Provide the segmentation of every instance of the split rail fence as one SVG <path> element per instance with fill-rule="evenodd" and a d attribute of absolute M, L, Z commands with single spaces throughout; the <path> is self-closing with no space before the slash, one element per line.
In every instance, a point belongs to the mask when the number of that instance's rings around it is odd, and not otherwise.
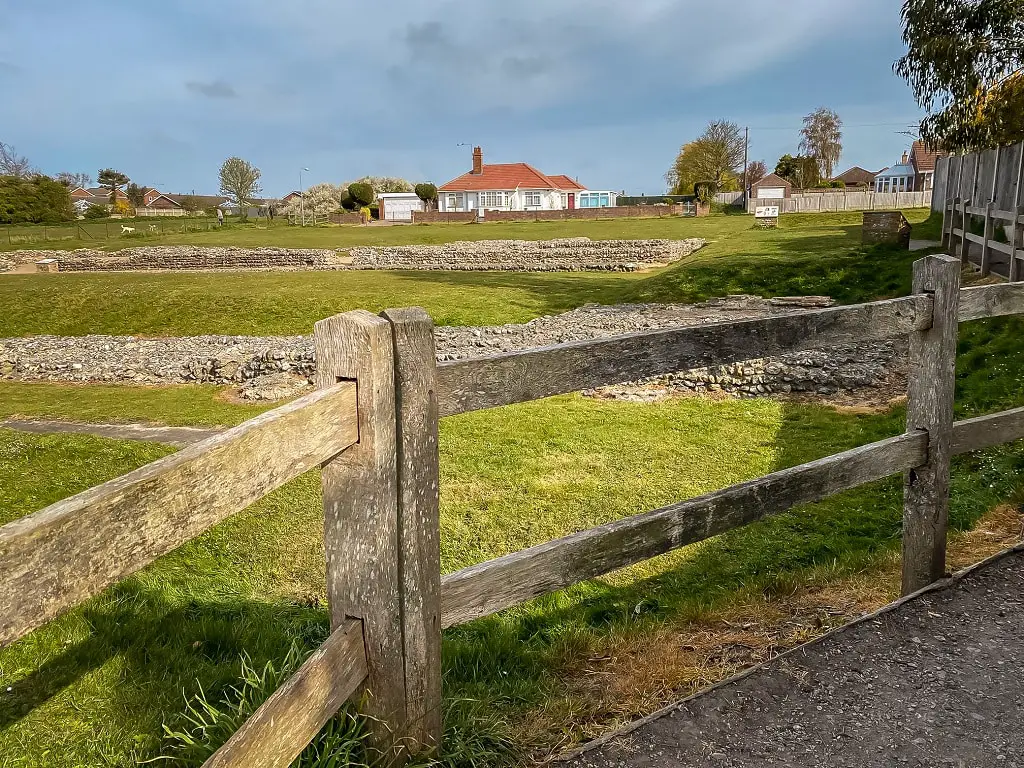
<path fill-rule="evenodd" d="M 1024 438 L 1024 407 L 955 423 L 952 416 L 958 322 L 1024 312 L 1024 283 L 960 289 L 961 263 L 950 256 L 931 256 L 914 263 L 914 295 L 865 304 L 813 310 L 776 317 L 639 333 L 436 364 L 432 322 L 422 309 L 387 310 L 380 317 L 354 310 L 316 323 L 317 391 L 182 451 L 0 527 L 0 644 L 9 644 L 310 469 L 321 466 L 331 635 L 205 765 L 218 768 L 287 766 L 351 697 L 357 697 L 370 720 L 375 742 L 397 765 L 411 753 L 439 748 L 441 736 L 441 630 L 866 483 L 904 472 L 903 593 L 912 592 L 944 576 L 951 456 Z M 437 431 L 440 418 L 663 373 L 833 345 L 909 336 L 910 362 L 906 432 L 902 434 L 440 576 Z"/>
<path fill-rule="evenodd" d="M 943 215 L 942 242 L 948 253 L 958 256 L 965 264 L 970 261 L 980 267 L 983 277 L 995 272 L 1013 282 L 1024 279 L 1024 181 L 1024 142 L 1019 144 L 972 153 L 939 158 L 936 165 L 933 210 L 941 208 Z M 972 249 L 972 243 L 980 247 Z"/>

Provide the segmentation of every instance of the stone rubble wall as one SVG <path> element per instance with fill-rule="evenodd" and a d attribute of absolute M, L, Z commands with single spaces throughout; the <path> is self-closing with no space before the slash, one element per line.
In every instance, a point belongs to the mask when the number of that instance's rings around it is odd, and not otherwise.
<path fill-rule="evenodd" d="M 274 374 L 286 374 L 310 380 L 316 368 L 313 342 L 310 336 L 272 337 L 214 336 L 153 339 L 119 336 L 71 337 L 39 336 L 0 340 L 0 379 L 78 382 L 181 383 L 241 384 Z M 541 317 L 527 323 L 480 327 L 440 327 L 435 330 L 438 360 L 447 361 L 533 347 L 656 329 L 772 316 L 833 303 L 826 296 L 785 299 L 734 296 L 691 305 L 588 305 L 560 315 Z M 850 345 L 676 373 L 601 389 L 597 396 L 647 400 L 650 392 L 705 393 L 722 392 L 740 396 L 800 392 L 827 395 L 880 386 L 906 365 L 907 341 L 902 339 L 877 343 Z"/>
<path fill-rule="evenodd" d="M 386 247 L 357 247 L 350 250 L 277 248 L 273 247 L 249 248 L 193 246 L 145 246 L 110 252 L 90 249 L 21 251 L 4 254 L 0 272 L 20 263 L 30 263 L 44 259 L 56 259 L 60 272 L 140 271 L 411 269 L 443 270 L 546 271 L 632 271 L 675 262 L 706 244 L 702 239 L 674 240 L 591 240 L 587 237 L 543 241 L 492 240 L 455 242 L 443 245 L 425 245 Z"/>
<path fill-rule="evenodd" d="M 682 240 L 592 240 L 588 238 L 564 238 L 544 241 L 504 240 L 462 241 L 439 245 L 357 247 L 350 250 L 354 267 L 374 269 L 402 269 L 538 271 L 632 271 L 673 263 L 689 255 L 706 244 L 705 240 L 697 238 Z"/>

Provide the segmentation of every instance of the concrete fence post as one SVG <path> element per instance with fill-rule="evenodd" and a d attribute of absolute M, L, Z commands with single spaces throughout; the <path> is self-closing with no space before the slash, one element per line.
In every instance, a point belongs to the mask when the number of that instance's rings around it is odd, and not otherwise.
<path fill-rule="evenodd" d="M 904 488 L 902 594 L 907 595 L 944 576 L 949 502 L 950 468 L 961 262 L 951 256 L 929 256 L 914 263 L 913 293 L 933 296 L 932 322 L 929 328 L 911 333 L 907 415 L 907 432 L 925 431 L 929 436 L 927 462 L 906 472 Z"/>

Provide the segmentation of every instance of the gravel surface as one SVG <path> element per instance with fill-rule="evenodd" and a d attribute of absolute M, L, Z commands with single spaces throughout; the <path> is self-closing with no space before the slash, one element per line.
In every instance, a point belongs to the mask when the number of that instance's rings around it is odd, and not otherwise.
<path fill-rule="evenodd" d="M 782 656 L 742 678 L 685 701 L 660 716 L 564 763 L 572 768 L 628 768 L 710 766 L 736 767 L 787 766 L 813 768 L 977 766 L 1024 767 L 1024 643 L 1024 553 L 1017 552 L 978 569 L 947 589 L 924 594 L 894 610 Z"/>
<path fill-rule="evenodd" d="M 241 395 L 245 399 L 273 399 L 301 392 L 316 367 L 311 336 L 274 337 L 212 336 L 146 339 L 127 336 L 92 336 L 76 337 L 42 336 L 0 339 L 0 378 L 31 381 L 166 383 L 203 382 L 243 385 Z M 732 296 L 690 305 L 679 304 L 589 305 L 558 315 L 540 317 L 527 323 L 480 327 L 438 327 L 435 333 L 439 361 L 447 361 L 555 344 L 667 328 L 773 316 L 831 304 L 829 297 L 764 298 L 748 296 Z M 838 347 L 677 373 L 599 390 L 598 396 L 646 402 L 677 393 L 722 391 L 744 396 L 797 392 L 825 395 L 883 388 L 889 377 L 905 365 L 906 343 L 890 342 Z"/>

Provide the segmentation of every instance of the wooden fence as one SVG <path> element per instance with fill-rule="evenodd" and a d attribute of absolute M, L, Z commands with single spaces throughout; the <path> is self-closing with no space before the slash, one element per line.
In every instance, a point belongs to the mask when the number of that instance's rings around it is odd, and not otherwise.
<path fill-rule="evenodd" d="M 931 191 L 915 192 L 877 192 L 870 190 L 835 190 L 794 192 L 790 198 L 749 198 L 747 202 L 748 213 L 753 213 L 756 207 L 778 205 L 782 213 L 823 212 L 836 212 L 852 210 L 894 210 L 910 208 L 926 208 L 932 205 L 933 196 Z"/>
<path fill-rule="evenodd" d="M 983 277 L 994 272 L 1012 281 L 1024 279 L 1021 260 L 1024 255 L 1024 143 L 973 153 L 939 158 L 936 165 L 933 210 L 943 212 L 942 242 L 950 254 L 959 256 L 964 263 L 971 261 L 980 267 Z"/>
<path fill-rule="evenodd" d="M 436 364 L 432 322 L 422 309 L 387 310 L 380 317 L 358 310 L 320 321 L 315 326 L 318 391 L 179 452 L 0 528 L 0 643 L 9 644 L 306 471 L 321 466 L 331 633 L 326 641 L 205 765 L 219 768 L 287 766 L 349 698 L 357 694 L 370 720 L 376 745 L 399 764 L 408 753 L 438 748 L 441 737 L 441 628 L 457 625 L 790 509 L 898 473 L 905 473 L 902 592 L 911 593 L 944 575 L 951 456 L 1024 437 L 1024 408 L 953 423 L 954 369 L 958 322 L 1024 312 L 1024 283 L 959 289 L 961 263 L 950 256 L 931 256 L 914 263 L 914 295 L 859 305 L 812 310 L 784 316 L 646 332 Z M 906 433 L 494 559 L 440 577 L 437 421 L 442 417 L 685 369 L 848 343 L 909 336 L 910 358 Z"/>

